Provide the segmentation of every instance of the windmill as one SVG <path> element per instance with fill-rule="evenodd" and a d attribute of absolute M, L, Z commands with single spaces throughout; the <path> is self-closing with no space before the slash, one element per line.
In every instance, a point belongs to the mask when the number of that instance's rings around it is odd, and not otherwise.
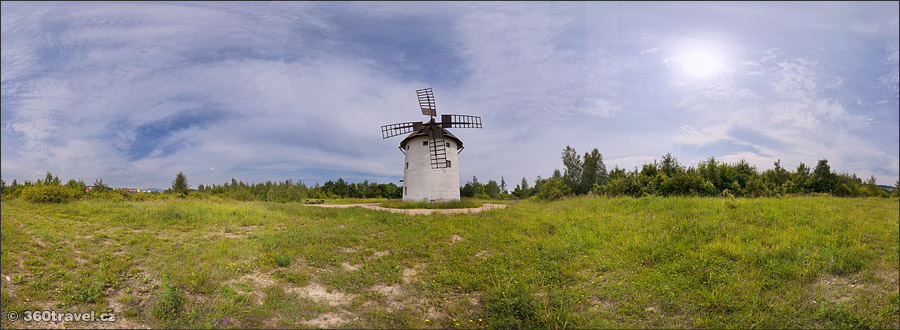
<path fill-rule="evenodd" d="M 410 122 L 385 125 L 381 127 L 383 139 L 411 133 L 400 142 L 399 148 L 405 155 L 403 201 L 445 201 L 460 200 L 459 185 L 458 155 L 463 149 L 462 141 L 447 130 L 447 128 L 482 128 L 481 117 L 468 115 L 444 114 L 439 122 L 434 119 L 437 115 L 433 91 L 430 87 L 416 91 L 420 107 L 423 115 L 430 116 L 430 120 L 426 122 Z"/>

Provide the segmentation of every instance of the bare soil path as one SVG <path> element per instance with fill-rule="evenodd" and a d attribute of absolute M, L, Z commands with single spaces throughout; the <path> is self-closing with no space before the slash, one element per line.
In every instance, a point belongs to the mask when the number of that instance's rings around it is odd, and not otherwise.
<path fill-rule="evenodd" d="M 364 204 L 337 204 L 333 205 L 319 204 L 305 204 L 303 205 L 319 207 L 336 208 L 361 207 L 376 210 L 388 211 L 394 213 L 402 213 L 410 215 L 416 215 L 423 214 L 428 215 L 436 212 L 445 214 L 460 213 L 475 213 L 492 209 L 503 209 L 508 205 L 502 204 L 485 204 L 481 207 L 475 208 L 445 209 L 401 209 L 380 207 L 381 203 L 366 203 Z"/>

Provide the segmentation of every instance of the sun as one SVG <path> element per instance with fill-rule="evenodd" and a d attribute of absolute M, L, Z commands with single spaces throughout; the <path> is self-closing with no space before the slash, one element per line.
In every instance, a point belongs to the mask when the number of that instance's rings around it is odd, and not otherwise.
<path fill-rule="evenodd" d="M 707 79 L 712 77 L 723 71 L 725 66 L 720 55 L 708 50 L 696 50 L 689 52 L 682 57 L 680 63 L 681 70 L 686 74 L 694 78 L 703 79 Z"/>
<path fill-rule="evenodd" d="M 683 41 L 679 46 L 676 46 L 672 53 L 663 61 L 685 77 L 700 80 L 705 80 L 713 78 L 720 75 L 728 70 L 728 54 L 727 47 L 723 44 L 709 40 L 702 40 L 691 39 Z"/>

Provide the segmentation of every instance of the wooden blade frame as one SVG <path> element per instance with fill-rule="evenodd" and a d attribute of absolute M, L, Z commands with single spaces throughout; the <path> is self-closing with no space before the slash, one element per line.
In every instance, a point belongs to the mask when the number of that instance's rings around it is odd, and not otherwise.
<path fill-rule="evenodd" d="M 432 169 L 446 168 L 446 152 L 445 141 L 443 137 L 443 129 L 436 125 L 432 125 L 429 131 L 429 149 Z"/>
<path fill-rule="evenodd" d="M 416 91 L 421 110 L 423 115 L 433 116 L 432 117 L 436 116 L 436 109 L 433 91 L 431 88 L 426 88 L 424 89 L 420 89 Z"/>
<path fill-rule="evenodd" d="M 397 123 L 393 124 L 385 125 L 381 127 L 383 138 L 384 139 L 399 135 L 410 133 L 418 130 L 423 127 L 423 123 L 419 122 L 408 122 L 406 123 Z"/>
<path fill-rule="evenodd" d="M 441 126 L 445 128 L 482 128 L 481 116 L 462 115 L 450 114 L 446 114 L 442 115 Z"/>

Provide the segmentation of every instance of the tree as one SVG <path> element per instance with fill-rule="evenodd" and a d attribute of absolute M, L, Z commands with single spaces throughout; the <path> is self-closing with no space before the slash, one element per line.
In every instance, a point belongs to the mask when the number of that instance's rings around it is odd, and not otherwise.
<path fill-rule="evenodd" d="M 602 160 L 602 156 L 596 147 L 589 153 L 584 153 L 584 162 L 582 168 L 581 182 L 578 186 L 579 188 L 575 193 L 586 193 L 592 190 L 595 185 L 604 185 L 606 182 L 608 177 L 605 166 Z"/>
<path fill-rule="evenodd" d="M 188 181 L 185 175 L 180 171 L 176 176 L 175 180 L 172 182 L 171 191 L 176 194 L 180 193 L 186 195 L 190 186 L 188 185 Z"/>
<path fill-rule="evenodd" d="M 526 198 L 530 196 L 530 192 L 529 185 L 527 180 L 524 176 L 519 187 L 521 188 L 519 195 L 520 198 Z"/>
<path fill-rule="evenodd" d="M 274 187 L 269 187 L 268 191 L 266 195 L 266 200 L 272 202 L 273 202 L 276 200 L 276 196 L 275 192 Z"/>
<path fill-rule="evenodd" d="M 626 177 L 626 172 L 624 169 L 620 169 L 616 164 L 613 169 L 614 170 L 610 171 L 608 180 L 623 179 Z"/>
<path fill-rule="evenodd" d="M 506 179 L 502 176 L 501 176 L 500 191 L 501 194 L 505 194 L 508 192 L 505 180 Z"/>
<path fill-rule="evenodd" d="M 43 182 L 46 185 L 53 185 L 57 186 L 61 184 L 60 180 L 57 176 L 53 176 L 50 171 L 47 171 L 45 178 Z"/>
<path fill-rule="evenodd" d="M 500 185 L 495 181 L 491 179 L 492 180 L 489 180 L 487 184 L 483 186 L 483 191 L 492 199 L 496 199 L 498 198 L 501 191 Z"/>
<path fill-rule="evenodd" d="M 674 177 L 676 173 L 681 172 L 681 167 L 676 158 L 671 155 L 671 153 L 667 153 L 663 158 L 660 165 L 660 170 L 668 177 Z"/>
<path fill-rule="evenodd" d="M 832 173 L 829 165 L 827 159 L 821 159 L 818 163 L 813 172 L 812 181 L 813 191 L 822 193 L 831 192 L 834 187 L 835 183 L 835 175 Z"/>
<path fill-rule="evenodd" d="M 806 192 L 810 189 L 811 182 L 810 181 L 810 169 L 802 162 L 800 162 L 792 180 L 796 187 L 796 191 L 801 193 Z"/>
<path fill-rule="evenodd" d="M 550 178 L 546 183 L 541 186 L 541 190 L 537 195 L 538 198 L 544 200 L 556 200 L 562 198 L 570 193 L 569 187 L 565 184 L 561 178 Z"/>
<path fill-rule="evenodd" d="M 781 165 L 780 158 L 774 164 L 775 167 L 773 171 L 774 175 L 773 182 L 777 185 L 783 185 L 788 179 L 789 173 Z"/>
<path fill-rule="evenodd" d="M 93 185 L 92 191 L 97 192 L 101 192 L 109 190 L 109 188 L 102 180 L 102 178 L 97 178 L 99 179 L 96 179 Z"/>
<path fill-rule="evenodd" d="M 582 177 L 583 165 L 580 154 L 579 156 L 574 148 L 567 145 L 562 153 L 562 161 L 565 168 L 563 175 L 563 180 L 568 187 L 573 190 L 577 189 Z"/>

